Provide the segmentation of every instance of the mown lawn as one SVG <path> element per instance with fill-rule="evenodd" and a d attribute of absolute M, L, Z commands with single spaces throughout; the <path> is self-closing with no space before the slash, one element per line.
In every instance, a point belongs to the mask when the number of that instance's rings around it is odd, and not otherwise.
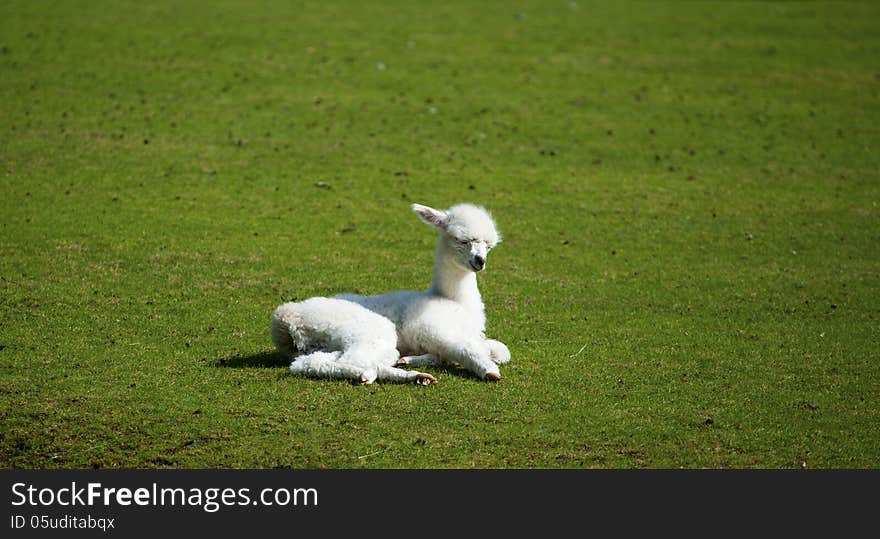
<path fill-rule="evenodd" d="M 600 2 L 118 2 L 7 2 L 0 6 L 0 465 L 7 468 L 258 467 L 433 467 L 875 468 L 880 458 L 880 75 L 880 3 Z M 465 200 L 491 208 L 505 237 L 480 278 L 492 336 L 508 343 L 514 357 L 500 384 L 486 384 L 458 370 L 431 370 L 441 381 L 432 387 L 351 384 L 293 378 L 271 348 L 268 317 L 283 298 L 428 287 L 435 235 L 408 210 L 412 201 L 443 208 Z"/>

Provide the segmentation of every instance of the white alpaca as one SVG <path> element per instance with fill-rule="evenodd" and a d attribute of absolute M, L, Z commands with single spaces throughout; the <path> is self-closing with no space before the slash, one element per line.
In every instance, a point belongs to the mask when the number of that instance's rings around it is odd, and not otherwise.
<path fill-rule="evenodd" d="M 483 380 L 496 381 L 501 379 L 498 365 L 507 363 L 510 359 L 509 350 L 502 342 L 485 338 L 485 317 L 484 306 L 477 284 L 476 273 L 486 268 L 487 253 L 502 240 L 491 215 L 484 209 L 470 204 L 461 204 L 444 211 L 413 203 L 412 210 L 426 223 L 440 231 L 435 255 L 432 287 L 425 291 L 398 291 L 378 296 L 364 296 L 341 294 L 336 297 L 358 303 L 392 321 L 397 328 L 397 348 L 404 355 L 398 364 L 415 366 L 448 363 L 455 364 L 469 370 Z"/>
<path fill-rule="evenodd" d="M 433 376 L 415 371 L 407 371 L 396 367 L 399 360 L 395 325 L 387 319 L 355 303 L 340 299 L 316 297 L 298 303 L 290 302 L 280 305 L 273 314 L 271 326 L 272 339 L 279 351 L 292 360 L 290 368 L 292 374 L 318 378 L 337 378 L 352 379 L 368 385 L 376 380 L 394 382 L 411 382 L 426 384 L 437 382 Z"/>

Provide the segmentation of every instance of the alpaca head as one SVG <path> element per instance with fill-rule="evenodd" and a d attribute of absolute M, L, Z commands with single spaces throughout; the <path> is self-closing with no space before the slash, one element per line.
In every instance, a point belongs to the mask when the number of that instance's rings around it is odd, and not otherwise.
<path fill-rule="evenodd" d="M 501 238 L 493 219 L 486 209 L 470 204 L 458 204 L 444 211 L 413 203 L 412 208 L 422 221 L 440 230 L 439 242 L 442 252 L 461 268 L 473 272 L 478 272 L 485 268 L 488 252 L 500 242 Z"/>

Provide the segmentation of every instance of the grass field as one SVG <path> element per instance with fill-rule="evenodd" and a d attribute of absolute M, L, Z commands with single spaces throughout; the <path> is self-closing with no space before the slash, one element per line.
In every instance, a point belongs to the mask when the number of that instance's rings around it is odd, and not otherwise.
<path fill-rule="evenodd" d="M 880 457 L 880 46 L 878 3 L 459 2 L 10 2 L 0 3 L 0 426 L 0 465 L 7 468 L 256 467 L 449 467 L 876 468 Z M 500 384 L 482 383 L 461 370 L 433 370 L 440 383 L 427 387 L 322 382 L 291 377 L 268 338 L 269 316 L 283 298 L 428 287 L 435 235 L 408 210 L 412 201 L 445 208 L 463 200 L 491 208 L 505 238 L 480 276 L 490 335 L 507 343 L 514 357 Z"/>

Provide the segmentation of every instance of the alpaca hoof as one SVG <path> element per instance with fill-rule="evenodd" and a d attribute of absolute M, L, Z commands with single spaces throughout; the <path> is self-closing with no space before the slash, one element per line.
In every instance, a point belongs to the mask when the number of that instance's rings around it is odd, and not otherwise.
<path fill-rule="evenodd" d="M 366 385 L 372 384 L 376 380 L 378 376 L 378 371 L 375 369 L 368 369 L 361 374 L 359 380 L 361 384 Z"/>
<path fill-rule="evenodd" d="M 424 385 L 428 385 L 433 384 L 438 382 L 435 377 L 429 374 L 424 373 L 420 373 L 416 375 L 414 380 L 416 384 Z"/>
<path fill-rule="evenodd" d="M 410 357 L 406 356 L 404 357 L 400 357 L 395 365 L 397 367 L 404 367 L 408 365 L 409 363 L 409 358 Z"/>
<path fill-rule="evenodd" d="M 497 382 L 501 381 L 501 375 L 497 373 L 487 373 L 484 378 L 484 380 L 488 381 Z"/>

